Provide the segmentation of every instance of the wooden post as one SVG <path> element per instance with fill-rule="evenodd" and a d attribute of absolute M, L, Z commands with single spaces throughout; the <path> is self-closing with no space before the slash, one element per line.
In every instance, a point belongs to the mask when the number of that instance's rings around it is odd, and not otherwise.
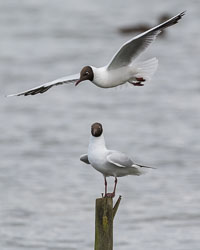
<path fill-rule="evenodd" d="M 121 200 L 121 196 L 120 196 L 117 201 L 113 209 L 113 199 L 109 197 L 96 199 L 96 204 L 95 223 L 95 250 L 113 250 L 113 220 L 119 206 L 119 204 Z"/>

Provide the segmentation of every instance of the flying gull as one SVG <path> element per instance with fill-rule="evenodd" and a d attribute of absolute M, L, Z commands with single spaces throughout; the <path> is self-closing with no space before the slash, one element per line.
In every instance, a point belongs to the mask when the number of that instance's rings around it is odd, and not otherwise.
<path fill-rule="evenodd" d="M 134 37 L 122 45 L 107 65 L 99 68 L 92 66 L 87 66 L 83 67 L 79 74 L 72 75 L 60 78 L 25 91 L 16 94 L 8 95 L 9 96 L 23 96 L 34 95 L 40 93 L 44 93 L 52 87 L 58 85 L 66 83 L 75 83 L 75 87 L 81 82 L 88 80 L 97 86 L 103 88 L 112 88 L 124 84 L 128 82 L 135 86 L 143 86 L 145 81 L 149 81 L 156 70 L 158 65 L 158 60 L 155 58 L 140 62 L 135 62 L 136 57 L 140 55 L 155 39 L 160 32 L 166 28 L 175 24 L 180 20 L 185 13 L 184 11 L 164 22 Z"/>

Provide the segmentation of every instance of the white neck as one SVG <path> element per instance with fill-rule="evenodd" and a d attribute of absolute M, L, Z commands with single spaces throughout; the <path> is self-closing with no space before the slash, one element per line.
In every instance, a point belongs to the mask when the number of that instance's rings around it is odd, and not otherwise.
<path fill-rule="evenodd" d="M 105 141 L 104 138 L 103 133 L 102 135 L 98 137 L 94 137 L 92 134 L 90 137 L 89 144 L 89 148 L 92 149 L 98 149 L 98 148 L 102 149 L 106 149 Z"/>
<path fill-rule="evenodd" d="M 93 71 L 94 75 L 93 81 L 92 81 L 96 86 L 106 88 L 107 86 L 107 73 L 105 65 L 104 67 L 95 68 L 97 67 L 91 66 Z"/>

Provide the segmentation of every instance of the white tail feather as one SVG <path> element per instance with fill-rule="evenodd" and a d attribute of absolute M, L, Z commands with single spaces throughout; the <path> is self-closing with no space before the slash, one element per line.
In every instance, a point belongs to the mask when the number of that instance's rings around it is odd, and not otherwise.
<path fill-rule="evenodd" d="M 135 77 L 139 77 L 139 78 L 141 77 L 145 79 L 147 81 L 149 81 L 155 72 L 158 66 L 158 59 L 154 57 L 154 58 L 144 61 L 140 62 L 138 62 L 133 66 L 137 68 L 137 75 L 136 73 Z"/>

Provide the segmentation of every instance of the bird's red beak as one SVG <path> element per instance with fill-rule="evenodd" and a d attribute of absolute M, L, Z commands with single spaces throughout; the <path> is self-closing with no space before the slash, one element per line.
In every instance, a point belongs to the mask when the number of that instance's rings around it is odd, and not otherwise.
<path fill-rule="evenodd" d="M 80 79 L 75 83 L 75 87 L 76 86 L 81 82 L 84 81 Z"/>

